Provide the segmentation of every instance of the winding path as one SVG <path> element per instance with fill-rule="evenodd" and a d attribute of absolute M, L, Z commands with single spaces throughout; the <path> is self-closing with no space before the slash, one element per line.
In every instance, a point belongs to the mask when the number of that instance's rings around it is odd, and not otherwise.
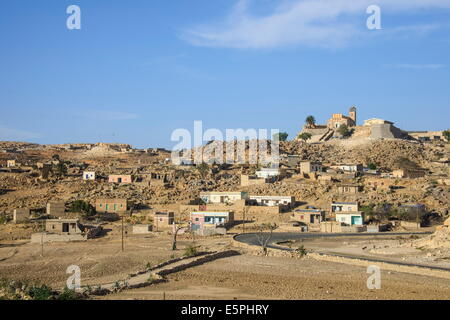
<path fill-rule="evenodd" d="M 288 241 L 292 241 L 309 239 L 324 238 L 356 237 L 368 237 L 394 236 L 423 235 L 432 234 L 429 232 L 393 233 L 292 233 L 282 232 L 280 233 L 273 233 L 267 247 L 269 248 L 286 251 L 295 251 L 293 249 L 277 245 L 277 243 Z M 417 264 L 412 264 L 398 261 L 394 261 L 387 259 L 367 257 L 367 256 L 344 254 L 319 252 L 321 251 L 314 251 L 318 254 L 345 258 L 349 259 L 362 260 L 393 264 L 397 265 L 424 268 L 445 271 L 450 271 L 450 268 Z M 234 238 L 236 241 L 250 245 L 256 246 L 260 246 L 257 237 L 255 233 L 238 234 Z"/>

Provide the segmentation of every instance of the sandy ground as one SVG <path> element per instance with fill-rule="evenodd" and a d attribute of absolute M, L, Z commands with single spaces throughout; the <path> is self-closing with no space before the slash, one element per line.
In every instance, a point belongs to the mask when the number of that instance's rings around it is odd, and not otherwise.
<path fill-rule="evenodd" d="M 382 272 L 382 288 L 378 290 L 367 290 L 366 282 L 369 275 L 365 267 L 315 260 L 311 258 L 296 259 L 284 257 L 266 257 L 245 254 L 238 256 L 221 259 L 169 275 L 166 282 L 139 289 L 129 290 L 96 299 L 179 299 L 352 299 L 450 299 L 450 280 L 388 271 Z M 94 285 L 126 279 L 129 274 L 144 270 L 147 263 L 155 264 L 183 255 L 185 246 L 193 243 L 191 238 L 179 239 L 179 249 L 175 253 L 171 249 L 171 236 L 166 234 L 142 236 L 128 236 L 125 240 L 125 252 L 121 252 L 121 241 L 118 225 L 112 225 L 109 234 L 102 238 L 86 242 L 45 244 L 43 258 L 41 254 L 41 246 L 24 241 L 0 241 L 0 278 L 35 280 L 61 289 L 69 276 L 65 270 L 71 265 L 78 265 L 81 269 L 82 285 Z M 209 249 L 216 250 L 230 248 L 231 237 L 195 238 L 195 244 L 199 250 Z M 362 239 L 339 239 L 339 241 L 310 241 L 318 247 L 336 250 L 339 246 L 356 251 Z M 378 245 L 391 240 L 381 240 Z"/>
<path fill-rule="evenodd" d="M 169 282 L 145 288 L 130 290 L 100 298 L 105 299 L 174 299 L 178 300 L 191 299 L 291 299 L 299 300 L 304 299 L 450 299 L 450 280 L 445 280 L 423 276 L 391 272 L 381 272 L 381 290 L 368 290 L 366 284 L 368 276 L 366 268 L 309 259 L 297 259 L 243 255 L 219 260 L 174 274 L 169 276 Z"/>

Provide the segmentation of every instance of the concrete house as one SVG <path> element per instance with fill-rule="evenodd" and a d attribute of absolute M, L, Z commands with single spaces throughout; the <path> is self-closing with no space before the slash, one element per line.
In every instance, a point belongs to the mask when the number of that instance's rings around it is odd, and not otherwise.
<path fill-rule="evenodd" d="M 108 183 L 116 183 L 121 184 L 132 183 L 132 176 L 130 175 L 109 175 L 108 181 L 110 182 Z"/>
<path fill-rule="evenodd" d="M 174 220 L 174 212 L 155 212 L 153 216 L 153 225 L 156 231 L 157 230 L 170 230 L 173 228 Z"/>
<path fill-rule="evenodd" d="M 50 216 L 57 217 L 63 217 L 65 214 L 65 202 L 59 201 L 55 202 L 51 202 L 47 203 L 46 210 L 46 214 Z"/>
<path fill-rule="evenodd" d="M 355 225 L 363 225 L 365 217 L 363 212 L 336 212 L 336 221 L 342 223 L 352 226 Z"/>
<path fill-rule="evenodd" d="M 92 171 L 84 171 L 83 174 L 83 180 L 96 180 L 96 173 Z"/>
<path fill-rule="evenodd" d="M 191 231 L 201 235 L 226 234 L 226 228 L 234 222 L 234 212 L 208 212 L 202 211 L 200 212 L 191 212 Z"/>
<path fill-rule="evenodd" d="M 295 197 L 289 196 L 255 196 L 251 195 L 253 196 L 249 196 L 249 200 L 254 203 L 261 206 L 278 206 L 293 207 L 295 204 Z"/>
<path fill-rule="evenodd" d="M 30 215 L 30 209 L 26 208 L 21 208 L 19 209 L 15 209 L 13 212 L 13 222 L 16 223 L 20 223 L 25 222 L 29 219 Z"/>
<path fill-rule="evenodd" d="M 300 172 L 303 173 L 323 172 L 323 167 L 321 163 L 320 162 L 306 161 L 301 161 L 300 164 Z"/>
<path fill-rule="evenodd" d="M 323 221 L 325 220 L 325 211 L 318 209 L 298 209 L 292 214 L 292 218 L 293 220 L 301 222 L 308 225 L 318 225 Z"/>
<path fill-rule="evenodd" d="M 124 198 L 119 198 L 115 199 L 97 199 L 95 203 L 95 207 L 97 212 L 100 213 L 113 213 L 117 214 L 124 213 L 131 209 L 131 202 Z"/>
<path fill-rule="evenodd" d="M 345 172 L 349 172 L 362 173 L 364 168 L 362 164 L 341 164 L 334 167 L 337 168 L 337 169 Z"/>
<path fill-rule="evenodd" d="M 255 172 L 256 176 L 259 178 L 268 178 L 282 176 L 282 170 L 278 168 L 261 168 L 261 169 Z"/>
<path fill-rule="evenodd" d="M 17 165 L 15 160 L 7 160 L 7 167 L 10 168 L 16 167 L 16 165 Z"/>
<path fill-rule="evenodd" d="M 334 202 L 334 200 L 331 204 L 331 213 L 348 212 L 358 212 L 359 210 L 359 206 L 358 202 Z"/>
<path fill-rule="evenodd" d="M 201 192 L 200 194 L 200 198 L 207 204 L 216 204 L 233 203 L 237 201 L 244 200 L 248 199 L 248 193 L 246 192 Z"/>
<path fill-rule="evenodd" d="M 46 220 L 45 231 L 51 233 L 64 234 L 71 235 L 82 234 L 81 226 L 78 219 L 49 219 L 51 220 Z"/>
<path fill-rule="evenodd" d="M 338 193 L 341 194 L 356 194 L 362 191 L 362 186 L 355 184 L 342 184 L 338 186 Z"/>
<path fill-rule="evenodd" d="M 395 178 L 417 178 L 424 177 L 425 175 L 425 171 L 423 170 L 402 169 L 397 169 L 392 172 L 392 176 Z"/>

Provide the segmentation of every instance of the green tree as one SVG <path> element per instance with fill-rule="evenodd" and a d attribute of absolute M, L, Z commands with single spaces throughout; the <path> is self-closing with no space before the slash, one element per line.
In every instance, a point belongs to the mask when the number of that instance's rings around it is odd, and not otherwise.
<path fill-rule="evenodd" d="M 197 169 L 202 179 L 203 179 L 207 176 L 210 171 L 209 165 L 206 163 L 202 162 L 202 163 L 196 166 Z"/>
<path fill-rule="evenodd" d="M 316 121 L 314 117 L 315 116 L 310 115 L 306 118 L 305 123 L 310 127 L 314 127 L 316 123 Z"/>
<path fill-rule="evenodd" d="M 305 142 L 313 137 L 312 136 L 310 133 L 305 132 L 300 134 L 299 134 L 298 138 L 304 141 Z"/>
<path fill-rule="evenodd" d="M 72 212 L 82 213 L 84 217 L 85 216 L 87 217 L 94 216 L 96 213 L 96 211 L 94 207 L 89 203 L 85 201 L 81 200 L 76 200 L 71 204 L 70 209 L 69 211 Z"/>
<path fill-rule="evenodd" d="M 347 125 L 343 124 L 345 125 L 342 125 L 338 128 L 337 132 L 341 135 L 345 137 L 349 136 L 350 135 L 350 131 Z"/>
<path fill-rule="evenodd" d="M 277 133 L 273 135 L 273 140 L 277 140 L 278 137 L 278 141 L 286 141 L 288 137 L 288 133 L 284 132 L 279 132 L 281 133 Z"/>
<path fill-rule="evenodd" d="M 368 166 L 369 169 L 372 170 L 376 170 L 377 168 L 376 164 L 374 163 L 369 163 Z"/>
<path fill-rule="evenodd" d="M 55 173 L 59 176 L 63 176 L 67 175 L 67 165 L 61 162 L 55 166 Z"/>
<path fill-rule="evenodd" d="M 447 130 L 443 132 L 443 136 L 445 137 L 447 141 L 450 141 L 450 130 Z"/>

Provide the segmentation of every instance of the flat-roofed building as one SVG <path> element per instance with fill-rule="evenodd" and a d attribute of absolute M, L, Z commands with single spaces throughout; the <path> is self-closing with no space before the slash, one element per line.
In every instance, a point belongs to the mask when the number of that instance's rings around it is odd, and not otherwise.
<path fill-rule="evenodd" d="M 100 213 L 115 213 L 117 214 L 124 213 L 131 209 L 131 202 L 129 201 L 125 198 L 117 198 L 115 199 L 97 199 L 95 203 L 95 207 L 97 212 Z"/>
<path fill-rule="evenodd" d="M 280 206 L 293 207 L 295 204 L 295 197 L 291 196 L 257 196 L 251 195 L 250 197 L 249 195 L 249 200 L 254 202 L 258 205 L 263 206 Z"/>
<path fill-rule="evenodd" d="M 96 172 L 92 171 L 84 171 L 83 174 L 83 180 L 96 180 Z"/>
<path fill-rule="evenodd" d="M 226 228 L 230 226 L 234 221 L 234 212 L 212 212 L 200 211 L 198 212 L 191 212 L 191 231 L 203 235 L 226 234 Z"/>
<path fill-rule="evenodd" d="M 50 201 L 52 202 L 48 202 L 46 208 L 46 214 L 53 217 L 63 217 L 65 214 L 65 202 L 61 201 Z"/>
<path fill-rule="evenodd" d="M 108 181 L 111 183 L 126 184 L 132 183 L 132 176 L 130 175 L 109 175 Z"/>
<path fill-rule="evenodd" d="M 300 164 L 300 171 L 302 174 L 305 173 L 321 172 L 323 171 L 323 167 L 321 163 L 320 162 L 308 161 L 301 161 Z"/>
<path fill-rule="evenodd" d="M 248 193 L 246 192 L 202 192 L 200 193 L 200 197 L 206 204 L 233 203 L 240 200 L 244 200 L 248 199 Z"/>
<path fill-rule="evenodd" d="M 159 230 L 172 229 L 174 224 L 174 216 L 175 218 L 174 212 L 155 212 L 153 215 L 153 225 L 155 229 L 155 230 Z"/>
<path fill-rule="evenodd" d="M 318 225 L 323 221 L 325 220 L 325 212 L 324 210 L 316 209 L 298 209 L 292 214 L 292 218 L 293 220 L 301 222 L 308 225 Z"/>

